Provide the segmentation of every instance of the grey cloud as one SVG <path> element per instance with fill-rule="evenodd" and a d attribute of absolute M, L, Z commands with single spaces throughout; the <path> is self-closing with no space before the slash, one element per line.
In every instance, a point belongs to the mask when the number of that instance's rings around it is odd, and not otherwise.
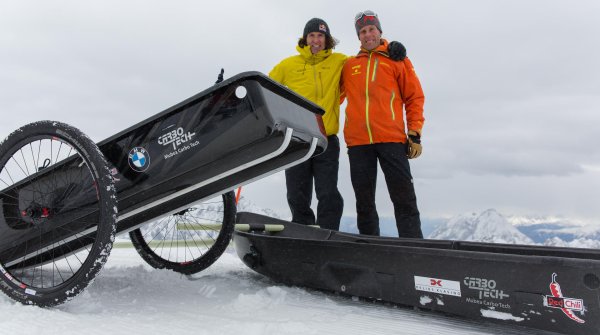
<path fill-rule="evenodd" d="M 359 46 L 352 20 L 357 11 L 369 8 L 379 13 L 385 38 L 403 42 L 422 82 L 426 96 L 423 157 L 411 162 L 423 215 L 452 214 L 489 208 L 508 209 L 514 214 L 536 211 L 541 214 L 555 214 L 560 203 L 560 213 L 600 218 L 599 210 L 587 205 L 600 197 L 598 188 L 591 187 L 600 181 L 598 138 L 600 95 L 600 45 L 596 42 L 600 29 L 600 2 L 593 0 L 578 1 L 576 5 L 565 1 L 470 0 L 455 2 L 436 0 L 413 2 L 383 1 L 368 3 L 353 0 L 343 4 L 309 0 L 298 3 L 271 0 L 205 2 L 189 1 L 168 2 L 148 1 L 35 2 L 14 0 L 0 2 L 0 92 L 0 138 L 25 123 L 42 119 L 54 119 L 73 124 L 98 141 L 213 85 L 219 69 L 224 66 L 228 77 L 247 70 L 269 71 L 279 60 L 295 53 L 295 44 L 308 18 L 324 17 L 340 42 L 337 51 L 354 55 Z M 246 192 L 259 205 L 285 210 L 285 188 L 280 174 L 246 187 Z M 346 214 L 355 214 L 346 153 L 341 150 L 340 187 L 346 200 Z M 378 206 L 383 214 L 392 212 L 381 174 L 378 187 Z"/>

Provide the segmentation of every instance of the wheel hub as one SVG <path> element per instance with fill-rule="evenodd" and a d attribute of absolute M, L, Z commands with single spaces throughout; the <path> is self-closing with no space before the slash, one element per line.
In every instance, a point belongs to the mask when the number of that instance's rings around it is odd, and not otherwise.
<path fill-rule="evenodd" d="M 21 214 L 23 217 L 27 217 L 32 219 L 36 219 L 47 218 L 51 216 L 51 209 L 43 206 L 34 202 L 33 202 L 24 210 L 22 210 Z"/>

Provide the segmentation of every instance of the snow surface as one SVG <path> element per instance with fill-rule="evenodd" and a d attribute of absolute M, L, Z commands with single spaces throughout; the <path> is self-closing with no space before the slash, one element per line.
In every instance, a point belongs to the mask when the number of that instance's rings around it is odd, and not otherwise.
<path fill-rule="evenodd" d="M 247 268 L 231 248 L 210 268 L 189 278 L 170 271 L 153 269 L 144 263 L 133 248 L 117 248 L 112 251 L 105 267 L 97 278 L 82 294 L 63 305 L 50 309 L 21 305 L 0 294 L 0 334 L 43 334 L 47 335 L 90 334 L 250 334 L 402 334 L 421 335 L 440 334 L 449 335 L 506 334 L 511 335 L 524 334 L 522 329 L 490 323 L 478 323 L 460 318 L 368 301 L 334 294 L 277 284 Z"/>

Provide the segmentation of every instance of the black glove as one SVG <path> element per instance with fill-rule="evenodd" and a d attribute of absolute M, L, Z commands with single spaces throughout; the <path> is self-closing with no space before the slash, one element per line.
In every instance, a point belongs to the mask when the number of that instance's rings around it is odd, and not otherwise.
<path fill-rule="evenodd" d="M 396 41 L 393 41 L 388 44 L 388 54 L 391 59 L 395 61 L 403 61 L 406 57 L 406 48 L 400 42 Z"/>
<path fill-rule="evenodd" d="M 214 83 L 217 84 L 223 81 L 224 69 L 222 68 L 219 75 L 218 74 L 218 78 L 216 82 Z"/>

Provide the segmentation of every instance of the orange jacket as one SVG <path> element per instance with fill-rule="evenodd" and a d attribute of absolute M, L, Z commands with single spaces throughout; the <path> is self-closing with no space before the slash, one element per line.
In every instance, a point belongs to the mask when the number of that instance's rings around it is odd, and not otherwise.
<path fill-rule="evenodd" d="M 351 57 L 346 61 L 342 71 L 341 85 L 342 99 L 347 98 L 346 117 L 344 128 L 344 136 L 348 147 L 376 143 L 397 142 L 406 143 L 406 130 L 414 130 L 420 134 L 424 123 L 423 111 L 424 95 L 419 80 L 409 59 L 405 57 L 404 61 L 392 61 L 387 54 L 388 42 L 383 39 L 383 44 L 371 52 L 362 48 L 357 56 Z M 406 120 L 405 125 L 403 106 L 405 108 Z"/>

